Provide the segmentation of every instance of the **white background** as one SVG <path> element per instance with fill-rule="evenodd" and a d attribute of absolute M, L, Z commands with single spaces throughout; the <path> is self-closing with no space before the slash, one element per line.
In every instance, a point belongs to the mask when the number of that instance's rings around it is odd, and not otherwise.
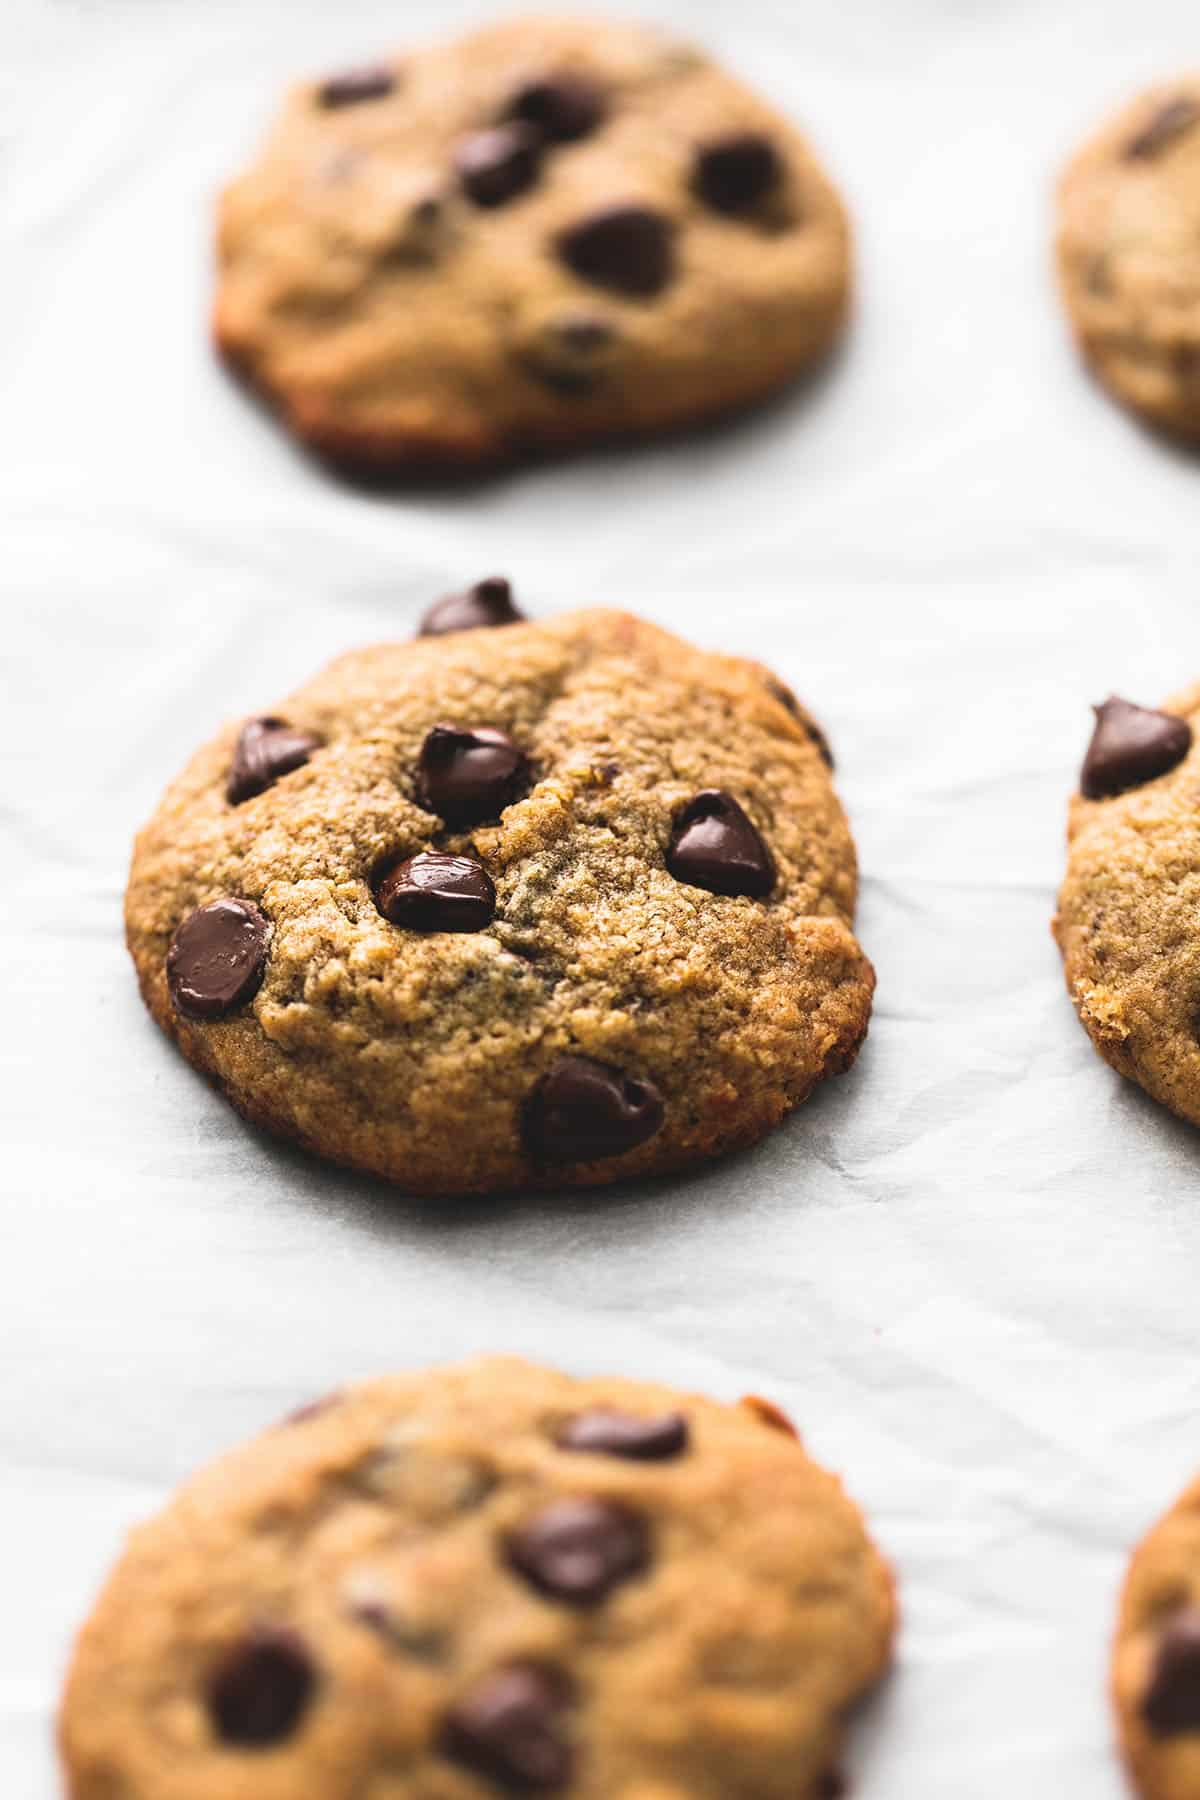
<path fill-rule="evenodd" d="M 464 490 L 364 498 L 309 466 L 216 370 L 205 339 L 212 195 L 255 144 L 282 82 L 475 17 L 459 0 L 6 0 L 0 96 L 0 586 L 3 590 L 5 911 L 0 1362 L 0 1794 L 46 1800 L 58 1793 L 48 1725 L 70 1636 L 126 1529 L 194 1466 L 306 1398 L 352 1376 L 491 1348 L 782 1401 L 863 1502 L 901 1577 L 905 1619 L 897 1675 L 854 1739 L 855 1800 L 1117 1800 L 1105 1699 L 1106 1640 L 1126 1551 L 1195 1469 L 1200 1215 L 1194 1136 L 1101 1066 L 1071 1014 L 1048 929 L 1069 794 L 1096 701 L 1114 688 L 1151 703 L 1199 674 L 1197 467 L 1130 425 L 1076 369 L 1047 269 L 1053 173 L 1076 138 L 1130 88 L 1200 57 L 1193 4 L 1088 0 L 658 0 L 657 14 L 705 37 L 812 129 L 860 221 L 861 303 L 849 348 L 812 392 L 704 439 L 526 472 Z M 829 726 L 865 875 L 860 933 L 879 970 L 878 1007 L 863 1060 L 758 1151 L 685 1182 L 437 1211 L 270 1145 L 236 1121 L 144 1018 L 121 943 L 120 900 L 131 836 L 185 756 L 225 718 L 263 709 L 343 647 L 409 631 L 431 596 L 490 571 L 508 571 L 534 614 L 594 603 L 627 606 L 707 644 L 770 659 Z"/>

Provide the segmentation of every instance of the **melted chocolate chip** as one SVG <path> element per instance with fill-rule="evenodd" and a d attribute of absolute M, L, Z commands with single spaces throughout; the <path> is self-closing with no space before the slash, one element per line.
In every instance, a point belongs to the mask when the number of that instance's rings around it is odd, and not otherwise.
<path fill-rule="evenodd" d="M 766 684 L 773 697 L 795 718 L 818 751 L 822 760 L 832 772 L 835 766 L 832 750 L 827 737 L 823 730 L 801 707 L 795 695 L 789 687 L 774 675 L 767 675 Z"/>
<path fill-rule="evenodd" d="M 1095 709 L 1096 723 L 1081 771 L 1080 784 L 1082 795 L 1091 799 L 1111 797 L 1141 785 L 1173 769 L 1185 758 L 1192 744 L 1192 728 L 1186 720 L 1112 696 Z"/>
<path fill-rule="evenodd" d="M 569 1451 L 609 1455 L 630 1460 L 649 1461 L 669 1460 L 683 1454 L 688 1447 L 690 1433 L 687 1419 L 680 1412 L 670 1412 L 653 1417 L 644 1417 L 615 1409 L 595 1408 L 577 1414 L 562 1427 L 555 1439 L 558 1448 Z"/>
<path fill-rule="evenodd" d="M 539 1591 L 553 1599 L 580 1606 L 596 1605 L 619 1585 L 645 1569 L 649 1560 L 648 1530 L 639 1515 L 621 1504 L 596 1498 L 580 1497 L 553 1501 L 510 1538 L 507 1551 L 514 1568 Z"/>
<path fill-rule="evenodd" d="M 648 207 L 631 204 L 616 206 L 600 211 L 562 233 L 557 241 L 560 256 L 573 273 L 589 283 L 634 297 L 652 297 L 665 289 L 674 274 L 674 226 L 664 214 Z"/>
<path fill-rule="evenodd" d="M 1159 1638 L 1148 1687 L 1142 1701 L 1142 1716 L 1154 1735 L 1161 1738 L 1200 1732 L 1200 1608 L 1187 1608 L 1169 1620 Z"/>
<path fill-rule="evenodd" d="M 799 1435 L 793 1423 L 786 1413 L 774 1403 L 758 1395 L 747 1395 L 742 1398 L 741 1404 L 756 1415 L 763 1424 L 770 1428 L 795 1438 Z"/>
<path fill-rule="evenodd" d="M 697 152 L 693 175 L 693 189 L 713 210 L 732 215 L 744 214 L 757 208 L 779 184 L 783 170 L 781 159 L 771 140 L 761 134 L 747 131 L 731 134 L 701 147 Z"/>
<path fill-rule="evenodd" d="M 190 1019 L 219 1020 L 254 996 L 260 985 L 266 968 L 269 923 L 256 906 L 238 899 L 221 898 L 199 908 L 182 921 L 172 939 L 166 963 L 168 985 L 175 1008 Z"/>
<path fill-rule="evenodd" d="M 571 1699 L 571 1686 L 558 1671 L 538 1664 L 522 1663 L 499 1668 L 482 1678 L 459 1699 L 445 1719 L 441 1745 L 447 1757 L 508 1791 L 518 1793 L 559 1791 L 569 1783 L 572 1757 L 561 1730 L 561 1716 Z"/>
<path fill-rule="evenodd" d="M 564 74 L 555 77 L 529 83 L 516 94 L 509 109 L 509 116 L 523 121 L 536 128 L 546 140 L 553 142 L 574 142 L 590 134 L 602 123 L 607 111 L 605 96 L 596 84 L 580 76 Z"/>
<path fill-rule="evenodd" d="M 303 766 L 323 743 L 316 734 L 291 727 L 286 721 L 269 717 L 247 721 L 239 734 L 227 780 L 226 797 L 230 803 L 236 805 L 263 792 L 284 776 Z"/>
<path fill-rule="evenodd" d="M 422 932 L 473 932 L 485 929 L 494 916 L 496 900 L 494 884 L 482 865 L 470 857 L 427 851 L 399 863 L 384 875 L 376 890 L 376 901 L 380 911 L 393 925 Z"/>
<path fill-rule="evenodd" d="M 533 127 L 518 121 L 475 133 L 461 141 L 455 152 L 455 167 L 464 190 L 479 207 L 492 208 L 501 206 L 533 186 L 540 172 L 541 136 Z"/>
<path fill-rule="evenodd" d="M 208 1711 L 216 1734 L 223 1742 L 249 1748 L 271 1746 L 292 1735 L 312 1700 L 316 1682 L 315 1669 L 301 1640 L 290 1631 L 256 1631 L 230 1647 L 214 1672 L 208 1687 Z"/>
<path fill-rule="evenodd" d="M 818 1800 L 844 1800 L 849 1790 L 844 1776 L 837 1768 L 824 1771 L 818 1782 Z"/>
<path fill-rule="evenodd" d="M 579 393 L 594 387 L 605 372 L 605 358 L 617 343 L 618 333 L 611 321 L 592 314 L 574 313 L 551 321 L 540 331 L 524 352 L 524 360 L 531 373 L 550 388 L 563 393 Z"/>
<path fill-rule="evenodd" d="M 774 887 L 776 876 L 773 861 L 764 841 L 738 802 L 728 793 L 715 789 L 702 791 L 677 814 L 666 858 L 667 870 L 680 881 L 721 895 L 765 898 Z"/>
<path fill-rule="evenodd" d="M 529 765 L 523 753 L 505 732 L 491 727 L 468 729 L 442 723 L 431 728 L 420 752 L 418 787 L 420 802 L 456 830 L 497 818 L 521 793 L 529 780 Z"/>
<path fill-rule="evenodd" d="M 1200 120 L 1200 102 L 1188 96 L 1179 96 L 1163 106 L 1126 146 L 1125 157 L 1131 160 L 1152 160 L 1161 154 L 1180 137 L 1189 132 Z"/>
<path fill-rule="evenodd" d="M 494 577 L 483 580 L 463 592 L 446 595 L 431 606 L 423 617 L 418 636 L 435 636 L 468 629 L 493 628 L 524 621 L 525 617 L 514 602 L 511 584 L 503 578 Z"/>
<path fill-rule="evenodd" d="M 618 1069 L 588 1057 L 573 1055 L 561 1057 L 535 1087 L 523 1111 L 522 1134 L 527 1151 L 539 1162 L 580 1163 L 621 1155 L 648 1141 L 661 1127 L 666 1113 L 662 1096 L 652 1082 L 630 1078 Z"/>
<path fill-rule="evenodd" d="M 392 93 L 396 85 L 395 72 L 383 65 L 374 65 L 346 71 L 328 78 L 317 91 L 320 104 L 327 109 L 335 109 L 385 97 Z"/>

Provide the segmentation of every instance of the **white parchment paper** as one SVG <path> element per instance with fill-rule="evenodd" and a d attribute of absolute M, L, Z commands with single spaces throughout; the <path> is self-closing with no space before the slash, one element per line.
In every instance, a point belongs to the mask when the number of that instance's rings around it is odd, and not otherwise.
<path fill-rule="evenodd" d="M 1200 672 L 1198 467 L 1140 434 L 1086 382 L 1067 344 L 1046 265 L 1051 179 L 1078 134 L 1132 87 L 1197 57 L 1196 9 L 1182 0 L 738 0 L 657 0 L 657 15 L 703 36 L 810 126 L 860 219 L 861 305 L 848 350 L 811 392 L 700 440 L 516 474 L 473 489 L 370 498 L 337 486 L 302 460 L 214 367 L 205 340 L 211 195 L 256 142 L 281 82 L 474 17 L 466 0 L 6 0 L 0 99 L 0 565 L 4 764 L 3 1244 L 0 1273 L 0 1795 L 45 1800 L 58 1793 L 49 1726 L 69 1639 L 126 1530 L 193 1467 L 314 1393 L 357 1375 L 491 1348 L 781 1401 L 864 1503 L 901 1576 L 905 1625 L 896 1677 L 855 1738 L 858 1800 L 1117 1800 L 1105 1699 L 1106 1640 L 1126 1550 L 1197 1466 L 1199 1214 L 1196 1138 L 1101 1066 L 1071 1014 L 1048 929 L 1069 792 L 1095 701 L 1113 688 L 1153 701 Z M 492 570 L 508 571 L 534 614 L 598 602 L 629 607 L 705 643 L 769 659 L 829 726 L 865 873 L 860 933 L 879 970 L 878 1008 L 863 1060 L 757 1152 L 680 1183 L 436 1211 L 277 1148 L 240 1125 L 143 1017 L 121 941 L 120 902 L 130 837 L 180 763 L 224 718 L 261 709 L 343 647 L 409 631 L 430 596 Z"/>

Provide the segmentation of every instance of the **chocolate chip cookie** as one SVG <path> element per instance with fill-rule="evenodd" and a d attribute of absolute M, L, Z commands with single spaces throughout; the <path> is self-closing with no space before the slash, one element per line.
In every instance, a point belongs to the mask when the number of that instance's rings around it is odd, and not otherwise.
<path fill-rule="evenodd" d="M 823 737 L 758 665 L 702 652 L 626 614 L 587 611 L 541 624 L 500 622 L 515 607 L 504 583 L 492 581 L 433 607 L 419 639 L 347 655 L 266 715 L 233 723 L 190 762 L 137 842 L 127 896 L 128 943 L 152 1014 L 247 1117 L 338 1161 L 388 1176 L 413 1191 L 455 1193 L 596 1182 L 683 1166 L 758 1139 L 825 1077 L 850 1066 L 866 1031 L 874 976 L 851 931 L 857 877 L 853 844 L 829 778 Z"/>
<path fill-rule="evenodd" d="M 537 18 L 492 26 L 462 39 L 305 83 L 294 91 L 257 162 L 226 191 L 220 212 L 215 333 L 220 349 L 267 395 L 299 437 L 333 460 L 369 468 L 469 467 L 525 451 L 656 432 L 717 414 L 770 393 L 820 357 L 838 336 L 848 308 L 850 243 L 844 207 L 805 141 L 786 120 L 693 47 L 633 23 Z"/>
<path fill-rule="evenodd" d="M 821 1800 L 835 1793 L 843 1712 L 884 1673 L 895 1625 L 892 1577 L 838 1481 L 810 1460 L 781 1414 L 757 1401 L 734 1407 L 637 1381 L 574 1379 L 518 1361 L 489 1359 L 360 1385 L 305 1411 L 191 1479 L 162 1514 L 135 1533 L 81 1635 L 63 1702 L 61 1738 L 71 1800 L 486 1800 L 489 1795 L 561 1794 L 591 1800 Z"/>
<path fill-rule="evenodd" d="M 1200 1483 L 1198 1479 L 1145 1538 L 1132 1559 L 1122 1598 L 1113 1658 L 1113 1692 L 1123 1750 L 1137 1789 L 1148 1800 L 1200 1800 Z"/>
<path fill-rule="evenodd" d="M 1061 182 L 1058 257 L 1061 283 L 1072 325 L 1085 357 L 1103 383 L 1122 402 L 1156 426 L 1188 439 L 1200 438 L 1200 76 L 1187 76 L 1151 90 L 1125 109 L 1077 154 Z"/>
<path fill-rule="evenodd" d="M 1096 709 L 1096 724 L 1070 812 L 1068 865 L 1055 926 L 1073 1002 L 1099 1053 L 1114 1067 L 1184 1117 L 1200 1124 L 1200 944 L 1195 927 L 1197 890 L 1200 885 L 1200 839 L 1195 828 L 1200 791 L 1200 760 L 1193 745 L 1200 695 L 1199 686 L 1178 696 L 1161 712 L 1113 696 Z"/>

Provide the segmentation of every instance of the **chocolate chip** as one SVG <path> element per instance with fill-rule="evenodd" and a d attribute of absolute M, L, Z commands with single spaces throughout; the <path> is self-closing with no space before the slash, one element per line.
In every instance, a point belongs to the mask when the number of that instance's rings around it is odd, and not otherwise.
<path fill-rule="evenodd" d="M 286 721 L 268 717 L 249 721 L 243 725 L 236 744 L 226 786 L 226 797 L 230 803 L 236 805 L 263 792 L 283 776 L 303 766 L 323 743 L 316 734 L 291 727 Z"/>
<path fill-rule="evenodd" d="M 845 1776 L 837 1769 L 830 1769 L 825 1771 L 819 1779 L 817 1791 L 818 1800 L 844 1800 L 849 1791 Z"/>
<path fill-rule="evenodd" d="M 302 1642 L 292 1632 L 259 1630 L 232 1646 L 218 1665 L 208 1686 L 208 1708 L 213 1727 L 222 1742 L 246 1747 L 266 1747 L 291 1736 L 311 1702 L 316 1684 L 315 1670 Z"/>
<path fill-rule="evenodd" d="M 578 277 L 595 285 L 633 296 L 652 297 L 664 289 L 674 273 L 674 226 L 664 214 L 648 207 L 632 204 L 615 206 L 597 213 L 562 233 L 556 242 L 563 261 Z"/>
<path fill-rule="evenodd" d="M 424 615 L 419 630 L 419 636 L 436 636 L 469 629 L 498 627 L 524 621 L 525 616 L 515 604 L 510 583 L 502 578 L 494 577 L 482 580 L 464 592 L 449 594 L 435 602 Z"/>
<path fill-rule="evenodd" d="M 723 213 L 734 215 L 750 212 L 764 200 L 781 181 L 783 170 L 782 161 L 772 141 L 760 133 L 745 131 L 731 134 L 701 147 L 696 154 L 692 184 L 695 191 L 710 207 Z"/>
<path fill-rule="evenodd" d="M 465 192 L 480 207 L 491 208 L 500 206 L 532 187 L 539 173 L 542 136 L 531 126 L 518 121 L 473 134 L 460 142 L 455 151 L 455 168 Z"/>
<path fill-rule="evenodd" d="M 594 387 L 604 372 L 604 358 L 617 342 L 617 328 L 608 320 L 588 313 L 576 313 L 548 322 L 523 352 L 523 359 L 532 374 L 554 390 L 565 393 L 578 393 Z"/>
<path fill-rule="evenodd" d="M 799 1435 L 794 1425 L 785 1412 L 774 1403 L 758 1395 L 747 1395 L 742 1398 L 740 1404 L 755 1414 L 762 1423 L 770 1428 L 795 1438 Z"/>
<path fill-rule="evenodd" d="M 776 877 L 773 860 L 762 838 L 738 802 L 725 791 L 712 789 L 700 792 L 677 815 L 666 857 L 667 868 L 678 881 L 722 895 L 764 898 L 772 891 Z"/>
<path fill-rule="evenodd" d="M 374 65 L 346 71 L 327 79 L 318 90 L 318 98 L 323 108 L 334 109 L 385 97 L 392 93 L 396 85 L 395 72 L 383 65 Z"/>
<path fill-rule="evenodd" d="M 199 908 L 182 921 L 172 939 L 166 963 L 168 985 L 175 1008 L 187 1017 L 200 1020 L 220 1019 L 253 997 L 260 985 L 266 968 L 269 923 L 256 906 L 238 899 L 221 898 Z"/>
<path fill-rule="evenodd" d="M 766 678 L 766 686 L 776 700 L 795 718 L 818 751 L 822 760 L 832 772 L 835 766 L 832 750 L 825 733 L 800 705 L 795 695 L 789 687 L 774 675 L 768 674 Z"/>
<path fill-rule="evenodd" d="M 509 1539 L 508 1550 L 512 1564 L 537 1590 L 554 1599 L 581 1606 L 598 1604 L 617 1586 L 644 1570 L 649 1560 L 648 1532 L 640 1516 L 622 1504 L 597 1498 L 579 1497 L 553 1501 Z"/>
<path fill-rule="evenodd" d="M 469 857 L 436 852 L 426 852 L 400 862 L 383 877 L 376 890 L 376 901 L 381 913 L 396 926 L 423 932 L 473 932 L 485 929 L 494 916 L 496 900 L 494 883 L 480 863 Z"/>
<path fill-rule="evenodd" d="M 1180 96 L 1164 104 L 1146 126 L 1142 128 L 1126 146 L 1125 157 L 1131 160 L 1152 160 L 1161 154 L 1178 138 L 1191 130 L 1200 120 L 1200 102 L 1188 96 Z"/>
<path fill-rule="evenodd" d="M 571 1699 L 571 1686 L 559 1672 L 539 1664 L 521 1663 L 494 1670 L 468 1690 L 447 1714 L 442 1731 L 442 1748 L 449 1758 L 508 1791 L 518 1793 L 560 1791 L 570 1782 L 572 1755 L 561 1731 L 561 1715 Z"/>
<path fill-rule="evenodd" d="M 454 828 L 465 828 L 497 817 L 516 799 L 529 780 L 529 765 L 523 753 L 504 731 L 488 727 L 467 729 L 444 723 L 434 726 L 425 739 L 420 753 L 418 787 L 420 802 Z"/>
<path fill-rule="evenodd" d="M 1142 1715 L 1149 1729 L 1159 1738 L 1200 1732 L 1200 1609 L 1191 1607 L 1174 1616 L 1166 1625 L 1158 1641 L 1149 1685 L 1142 1699 Z"/>
<path fill-rule="evenodd" d="M 630 1078 L 619 1069 L 588 1057 L 571 1055 L 561 1057 L 536 1085 L 525 1107 L 521 1130 L 525 1146 L 536 1161 L 580 1163 L 621 1155 L 647 1141 L 661 1128 L 665 1114 L 663 1098 L 652 1082 Z"/>
<path fill-rule="evenodd" d="M 1192 745 L 1192 728 L 1186 720 L 1112 696 L 1095 709 L 1096 723 L 1081 771 L 1080 784 L 1082 795 L 1091 799 L 1111 797 L 1141 785 L 1173 769 L 1183 760 Z"/>
<path fill-rule="evenodd" d="M 615 1409 L 595 1408 L 580 1413 L 569 1419 L 556 1436 L 555 1443 L 562 1450 L 608 1455 L 639 1461 L 669 1460 L 682 1454 L 688 1448 L 690 1431 L 687 1419 L 680 1412 L 670 1412 L 652 1417 L 644 1417 Z"/>
<path fill-rule="evenodd" d="M 524 121 L 538 130 L 550 142 L 570 142 L 579 140 L 594 131 L 603 120 L 607 111 L 605 96 L 596 84 L 580 76 L 563 74 L 556 77 L 529 83 L 516 94 L 509 109 L 509 116 Z"/>

